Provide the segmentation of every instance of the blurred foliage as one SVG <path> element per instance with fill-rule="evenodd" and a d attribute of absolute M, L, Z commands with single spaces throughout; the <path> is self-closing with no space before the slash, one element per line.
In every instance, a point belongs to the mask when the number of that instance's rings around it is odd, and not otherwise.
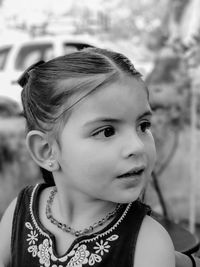
<path fill-rule="evenodd" d="M 24 118 L 20 117 L 12 116 L 8 118 L 0 117 L 0 216 L 5 209 L 13 198 L 17 195 L 21 188 L 29 184 L 34 184 L 40 180 L 40 173 L 39 169 L 32 160 L 26 148 L 25 141 L 25 125 Z"/>
<path fill-rule="evenodd" d="M 191 159 L 191 139 L 191 134 L 188 129 L 191 127 L 192 121 L 191 110 L 194 109 L 197 115 L 196 126 L 196 130 L 200 128 L 200 69 L 200 32 L 197 32 L 195 36 L 191 36 L 190 42 L 186 44 L 178 37 L 172 40 L 166 40 L 165 45 L 159 52 L 155 61 L 155 66 L 151 73 L 147 77 L 146 81 L 149 85 L 151 106 L 154 111 L 153 122 L 153 132 L 157 149 L 158 160 L 154 171 L 157 177 L 158 184 L 161 183 L 161 190 L 166 197 L 163 198 L 168 200 L 166 202 L 171 214 L 177 219 L 177 213 L 180 219 L 186 216 L 186 206 L 188 209 L 189 198 L 191 193 L 185 191 L 187 198 L 187 204 L 184 209 L 182 202 L 185 188 L 182 186 L 184 179 L 188 187 L 190 185 L 191 173 L 189 172 Z M 178 186 L 180 196 L 177 192 L 172 194 L 172 190 L 173 186 L 171 186 L 171 194 L 168 190 L 170 183 L 170 177 L 172 185 L 179 181 L 182 187 Z M 172 203 L 172 199 L 177 199 L 173 207 L 169 207 L 168 202 Z M 200 203 L 200 195 L 196 200 L 196 206 L 199 207 Z M 163 186 L 164 179 L 168 179 L 168 185 Z M 199 211 L 197 211 L 197 220 L 199 223 Z M 178 166 L 181 166 L 182 172 L 177 170 Z M 197 164 L 196 172 L 198 176 L 198 164 Z M 193 98 L 197 99 L 194 106 Z M 196 131 L 196 138 L 200 132 Z M 199 154 L 196 154 L 195 158 L 199 158 Z M 197 147 L 200 142 L 196 142 Z M 198 183 L 195 188 L 199 188 Z M 187 162 L 183 163 L 187 158 Z M 171 172 L 172 177 L 169 176 Z M 179 171 L 181 175 L 178 175 Z"/>
<path fill-rule="evenodd" d="M 17 116 L 21 115 L 21 110 L 18 104 L 18 103 L 13 100 L 9 98 L 0 96 L 0 116 L 3 117 L 8 117 Z"/>
<path fill-rule="evenodd" d="M 59 35 L 59 25 L 66 25 L 66 34 L 68 29 L 73 34 L 77 34 L 88 33 L 92 35 L 102 36 L 110 40 L 139 38 L 142 42 L 154 47 L 156 42 L 160 42 L 162 40 L 162 36 L 166 34 L 167 28 L 166 30 L 167 23 L 165 23 L 171 6 L 170 5 L 171 0 L 143 0 L 135 2 L 131 0 L 109 0 L 111 1 L 99 0 L 87 1 L 79 0 L 71 2 L 62 3 L 63 7 L 57 10 L 53 4 L 53 0 L 49 6 L 42 7 L 42 2 L 40 8 L 37 7 L 37 12 L 41 15 L 36 17 L 30 16 L 30 11 L 27 6 L 27 1 L 21 1 L 21 13 L 20 11 L 20 7 L 14 8 L 12 1 L 6 0 L 2 6 L 2 17 L 5 17 L 5 22 L 8 27 L 16 28 L 28 32 L 32 35 L 43 34 L 56 34 L 51 27 L 57 25 L 57 30 Z"/>

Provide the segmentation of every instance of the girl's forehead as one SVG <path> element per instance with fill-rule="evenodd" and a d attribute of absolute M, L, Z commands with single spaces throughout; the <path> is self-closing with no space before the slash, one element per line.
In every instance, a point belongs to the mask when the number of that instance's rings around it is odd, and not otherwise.
<path fill-rule="evenodd" d="M 134 94 L 138 91 L 142 91 L 146 93 L 147 93 L 144 82 L 140 79 L 133 77 L 132 77 L 125 75 L 121 75 L 115 80 L 110 82 L 110 81 L 104 84 L 104 83 L 100 84 L 100 86 L 97 82 L 92 85 L 99 85 L 95 87 L 91 90 L 87 88 L 83 88 L 83 89 L 77 91 L 74 95 L 74 96 L 72 103 L 75 99 L 75 101 L 79 102 L 79 100 L 83 100 L 84 103 L 86 101 L 91 102 L 98 102 L 102 100 L 103 98 L 104 102 L 109 97 L 113 99 L 118 97 L 119 101 L 122 100 L 119 96 L 120 95 L 126 96 L 127 94 L 133 97 L 134 97 Z M 80 105 L 81 103 L 83 101 L 80 101 Z"/>
<path fill-rule="evenodd" d="M 74 107 L 71 115 L 73 119 L 74 118 L 81 117 L 84 121 L 90 118 L 94 118 L 98 116 L 126 116 L 131 113 L 136 115 L 150 109 L 148 101 L 147 92 L 144 83 L 134 78 L 126 78 L 103 87 L 88 95 L 78 103 Z"/>

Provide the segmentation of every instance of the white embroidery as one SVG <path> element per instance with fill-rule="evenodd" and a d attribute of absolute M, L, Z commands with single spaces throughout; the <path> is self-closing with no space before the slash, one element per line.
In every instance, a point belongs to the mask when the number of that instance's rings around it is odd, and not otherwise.
<path fill-rule="evenodd" d="M 36 241 L 37 243 L 38 239 L 38 237 L 37 239 L 38 235 L 36 232 L 36 230 L 32 231 L 34 230 L 31 230 L 30 234 L 26 235 L 29 237 L 26 239 L 29 243 L 29 245 L 33 244 L 34 245 Z"/>
<path fill-rule="evenodd" d="M 89 260 L 89 265 L 92 266 L 97 262 L 101 262 L 102 260 L 102 259 L 99 255 L 91 253 Z"/>
<path fill-rule="evenodd" d="M 108 253 L 109 251 L 110 245 L 108 245 L 108 241 L 107 240 L 104 244 L 103 240 L 100 240 L 99 244 L 98 242 L 96 242 L 96 246 L 93 248 L 95 249 L 97 254 L 100 253 L 102 257 L 104 254 L 104 252 Z"/>
<path fill-rule="evenodd" d="M 48 239 L 44 239 L 42 244 L 39 245 L 38 250 L 39 248 L 38 254 L 37 254 L 40 260 L 39 259 L 40 264 L 44 264 L 45 267 L 49 267 L 50 265 L 50 255 L 52 252 L 52 247 L 49 247 L 49 241 Z"/>
<path fill-rule="evenodd" d="M 28 222 L 26 222 L 25 225 L 28 229 L 33 230 L 33 229 L 32 225 Z"/>
<path fill-rule="evenodd" d="M 58 258 L 53 254 L 52 243 L 51 239 L 45 238 L 42 243 L 38 244 L 38 237 L 40 233 L 37 232 L 37 229 L 33 229 L 33 228 L 30 222 L 26 222 L 25 225 L 30 231 L 27 235 L 28 248 L 28 252 L 32 254 L 32 257 L 38 257 L 39 262 L 41 267 L 64 267 L 64 265 L 55 264 L 56 261 L 65 262 L 68 258 L 69 260 L 68 264 L 65 267 L 82 267 L 86 264 L 93 267 L 96 262 L 101 262 L 105 253 L 109 253 L 110 246 L 109 242 L 113 242 L 120 237 L 116 234 L 109 237 L 105 241 L 99 237 L 99 241 L 95 243 L 94 248 L 89 251 L 86 244 L 82 244 L 84 240 L 74 246 L 74 248 L 66 255 L 60 258 Z M 55 263 L 51 266 L 51 259 Z"/>
<path fill-rule="evenodd" d="M 38 256 L 37 255 L 37 246 L 35 245 L 31 245 L 33 246 L 28 247 L 28 252 L 33 254 L 31 255 L 34 257 Z"/>
<path fill-rule="evenodd" d="M 118 239 L 118 235 L 112 235 L 112 236 L 106 239 L 106 240 L 111 241 L 116 241 L 114 240 Z"/>
<path fill-rule="evenodd" d="M 68 264 L 67 266 L 70 267 L 81 266 L 88 263 L 88 258 L 90 254 L 91 253 L 87 250 L 87 246 L 83 244 L 84 245 L 79 246 L 76 251 L 75 254 Z"/>

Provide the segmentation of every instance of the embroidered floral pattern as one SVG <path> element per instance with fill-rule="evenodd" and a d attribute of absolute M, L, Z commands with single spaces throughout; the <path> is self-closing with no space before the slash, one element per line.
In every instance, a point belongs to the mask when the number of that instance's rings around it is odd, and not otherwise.
<path fill-rule="evenodd" d="M 27 242 L 28 241 L 30 246 L 32 243 L 34 245 L 36 241 L 37 243 L 38 239 L 38 237 L 37 239 L 38 235 L 36 232 L 36 230 L 32 231 L 32 229 L 30 234 L 28 234 Z"/>
<path fill-rule="evenodd" d="M 108 241 L 104 242 L 102 241 L 104 240 L 100 240 L 99 244 L 98 242 L 96 242 L 96 246 L 93 248 L 95 249 L 97 254 L 100 253 L 102 257 L 104 254 L 104 252 L 108 253 L 109 251 L 110 245 L 108 245 Z"/>
<path fill-rule="evenodd" d="M 49 240 L 47 239 L 45 239 L 42 244 L 39 245 L 38 250 L 39 248 L 38 255 L 40 264 L 44 264 L 45 267 L 49 267 L 50 265 L 50 253 L 52 252 L 52 248 L 50 247 L 49 246 Z"/>
<path fill-rule="evenodd" d="M 38 257 L 39 262 L 41 267 L 84 267 L 84 265 L 93 266 L 97 263 L 102 261 L 105 253 L 109 253 L 109 249 L 111 248 L 110 242 L 116 241 L 119 237 L 118 235 L 113 235 L 106 237 L 102 236 L 98 236 L 92 239 L 91 240 L 97 240 L 93 248 L 91 248 L 89 252 L 87 245 L 83 244 L 84 240 L 81 242 L 75 245 L 73 249 L 66 255 L 60 258 L 58 258 L 53 254 L 52 243 L 51 239 L 46 237 L 42 243 L 38 244 L 39 238 L 39 232 L 37 232 L 37 229 L 33 229 L 33 226 L 28 222 L 24 224 L 29 230 L 31 232 L 27 234 L 28 252 L 32 254 L 32 257 Z M 63 263 L 67 261 L 69 260 L 67 265 L 63 266 L 57 262 Z M 87 244 L 90 240 L 87 240 Z"/>
<path fill-rule="evenodd" d="M 93 266 L 96 262 L 101 262 L 102 260 L 102 259 L 99 255 L 91 253 L 90 257 L 89 258 L 89 266 Z"/>
<path fill-rule="evenodd" d="M 74 256 L 71 259 L 67 266 L 72 267 L 77 266 L 81 266 L 88 263 L 88 257 L 90 254 L 88 250 L 87 251 L 87 246 L 83 244 L 79 247 L 77 249 Z"/>
<path fill-rule="evenodd" d="M 37 255 L 37 246 L 35 245 L 31 245 L 33 246 L 28 247 L 28 252 L 33 254 L 31 255 L 34 257 L 38 256 Z"/>

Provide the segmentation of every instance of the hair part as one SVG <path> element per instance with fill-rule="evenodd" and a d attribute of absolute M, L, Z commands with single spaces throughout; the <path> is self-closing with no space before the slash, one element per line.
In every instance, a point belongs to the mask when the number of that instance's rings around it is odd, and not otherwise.
<path fill-rule="evenodd" d="M 105 85 L 113 82 L 117 80 L 122 72 L 135 77 L 141 77 L 140 73 L 136 71 L 134 67 L 128 59 L 124 56 L 122 54 L 102 49 L 90 48 L 84 50 L 58 57 L 40 65 L 29 71 L 29 79 L 22 92 L 22 102 L 27 123 L 27 130 L 29 131 L 35 129 L 40 130 L 43 132 L 50 132 L 57 128 L 58 119 L 62 117 L 62 114 L 66 113 L 77 103 L 92 92 Z"/>

